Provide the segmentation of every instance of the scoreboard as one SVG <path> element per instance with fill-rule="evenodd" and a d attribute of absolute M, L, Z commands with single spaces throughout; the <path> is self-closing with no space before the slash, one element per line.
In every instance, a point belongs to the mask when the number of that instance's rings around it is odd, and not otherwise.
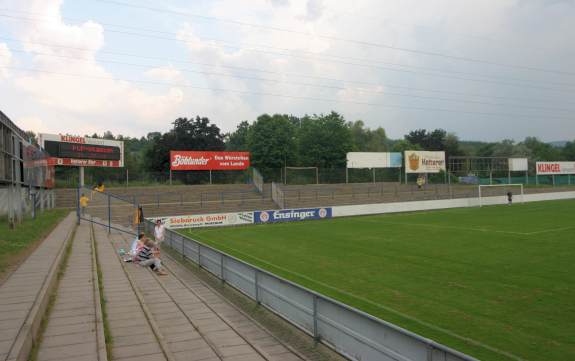
<path fill-rule="evenodd" d="M 123 167 L 124 155 L 123 142 L 119 141 L 95 138 L 72 136 L 67 135 L 39 134 L 40 144 L 50 156 L 48 162 L 52 165 L 77 166 L 108 167 Z"/>

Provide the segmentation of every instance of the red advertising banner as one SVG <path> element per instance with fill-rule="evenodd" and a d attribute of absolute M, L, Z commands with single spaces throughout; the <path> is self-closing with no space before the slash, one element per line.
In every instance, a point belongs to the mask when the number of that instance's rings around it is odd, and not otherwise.
<path fill-rule="evenodd" d="M 170 151 L 170 170 L 246 170 L 250 165 L 250 152 L 217 152 L 195 151 Z"/>

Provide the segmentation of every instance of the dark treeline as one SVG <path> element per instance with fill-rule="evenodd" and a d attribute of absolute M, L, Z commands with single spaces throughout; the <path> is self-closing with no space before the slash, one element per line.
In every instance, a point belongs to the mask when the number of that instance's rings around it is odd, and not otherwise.
<path fill-rule="evenodd" d="M 527 157 L 533 160 L 575 160 L 575 140 L 560 145 L 545 143 L 534 137 L 527 137 L 522 141 L 504 140 L 497 142 L 463 141 L 454 134 L 441 129 L 428 130 L 424 129 L 412 130 L 401 139 L 390 139 L 383 128 L 369 129 L 362 120 L 346 121 L 343 116 L 335 112 L 327 114 L 296 116 L 284 114 L 262 115 L 255 120 L 241 122 L 234 131 L 226 134 L 215 124 L 206 117 L 179 118 L 172 122 L 172 129 L 166 133 L 154 132 L 148 133 L 146 137 L 134 138 L 112 134 L 109 130 L 102 135 L 94 134 L 89 137 L 123 140 L 125 145 L 125 166 L 130 174 L 157 173 L 167 174 L 169 167 L 169 150 L 211 150 L 250 151 L 252 165 L 261 169 L 276 169 L 288 166 L 331 168 L 344 168 L 346 161 L 346 153 L 352 151 L 380 152 L 387 151 L 401 151 L 410 149 L 433 150 L 446 150 L 447 157 L 458 155 L 493 157 Z M 103 179 L 117 170 L 99 169 L 98 174 Z M 63 169 L 58 171 L 60 175 L 75 171 Z"/>

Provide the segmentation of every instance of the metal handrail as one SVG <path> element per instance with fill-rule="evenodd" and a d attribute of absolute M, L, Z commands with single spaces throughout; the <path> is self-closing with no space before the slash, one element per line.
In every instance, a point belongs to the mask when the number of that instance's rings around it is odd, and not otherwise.
<path fill-rule="evenodd" d="M 444 352 L 450 356 L 455 360 L 468 361 L 478 361 L 477 359 L 432 340 L 421 336 L 391 323 L 378 318 L 341 302 L 300 285 L 240 259 L 201 242 L 172 230 L 166 229 L 166 234 L 169 240 L 169 244 L 175 251 L 180 253 L 180 251 L 172 246 L 173 238 L 178 237 L 182 240 L 182 247 L 185 247 L 186 241 L 195 243 L 198 247 L 198 254 L 201 254 L 201 249 L 204 248 L 218 255 L 223 268 L 225 263 L 225 259 L 230 259 L 256 272 L 255 280 L 255 287 L 258 288 L 257 279 L 257 274 L 264 275 L 281 283 L 289 285 L 313 297 L 315 305 L 316 299 L 318 299 L 342 308 L 357 316 L 364 318 L 381 326 L 392 330 L 421 342 L 433 350 L 439 350 Z M 311 315 L 314 319 L 314 330 L 311 332 L 289 319 L 286 315 L 263 304 L 264 306 L 312 336 L 317 337 L 322 336 L 313 334 L 317 332 L 317 312 L 312 312 Z M 357 331 L 345 330 L 340 330 L 357 341 L 366 344 L 366 337 L 363 335 L 356 335 Z M 250 298 L 254 299 L 254 297 L 238 287 L 226 280 L 226 282 Z M 147 231 L 150 232 L 154 226 L 153 222 L 146 220 L 145 226 Z M 225 281 L 223 271 L 221 275 L 208 269 L 206 270 Z M 329 343 L 324 343 L 328 346 L 334 348 L 339 352 L 341 351 L 340 345 L 333 345 Z M 293 302 L 285 297 L 282 297 L 284 301 L 296 308 L 296 306 Z M 182 256 L 186 259 L 194 260 L 186 256 L 184 249 L 182 249 Z M 215 264 L 219 263 L 211 258 L 209 260 Z M 258 297 L 256 292 L 255 300 L 259 303 Z M 201 262 L 198 258 L 200 267 L 202 267 Z M 203 258 L 208 259 L 204 254 Z"/>

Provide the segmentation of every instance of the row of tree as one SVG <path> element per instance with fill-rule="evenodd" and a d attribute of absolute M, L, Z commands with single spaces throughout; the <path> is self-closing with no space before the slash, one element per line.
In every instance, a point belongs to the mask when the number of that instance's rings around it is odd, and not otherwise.
<path fill-rule="evenodd" d="M 172 129 L 165 133 L 153 132 L 142 138 L 133 138 L 120 135 L 115 136 L 109 131 L 100 136 L 96 134 L 91 136 L 125 141 L 125 164 L 130 174 L 157 173 L 166 174 L 169 169 L 169 150 L 250 151 L 253 166 L 262 169 L 276 169 L 286 166 L 316 166 L 322 168 L 345 168 L 346 153 L 352 151 L 380 152 L 387 151 L 402 151 L 410 149 L 433 150 L 444 150 L 448 156 L 462 155 L 491 157 L 527 157 L 533 160 L 575 160 L 575 140 L 562 145 L 556 145 L 543 142 L 534 137 L 528 137 L 520 142 L 505 140 L 498 142 L 461 141 L 457 136 L 442 129 L 429 130 L 419 129 L 411 131 L 401 139 L 395 140 L 388 138 L 384 128 L 370 129 L 360 120 L 349 122 L 341 115 L 335 112 L 329 114 L 309 115 L 298 117 L 284 114 L 262 115 L 252 122 L 244 121 L 240 123 L 235 131 L 226 134 L 206 117 L 179 118 L 174 121 Z"/>

